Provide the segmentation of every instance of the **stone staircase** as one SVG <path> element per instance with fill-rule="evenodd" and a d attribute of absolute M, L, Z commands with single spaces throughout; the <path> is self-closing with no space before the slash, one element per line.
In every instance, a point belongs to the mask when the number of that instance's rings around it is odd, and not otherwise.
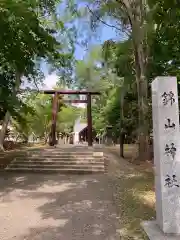
<path fill-rule="evenodd" d="M 69 173 L 96 173 L 100 172 L 102 173 L 105 171 L 104 166 L 104 159 L 103 152 L 92 149 L 90 149 L 85 146 L 81 147 L 62 148 L 55 148 L 39 149 L 34 151 L 30 151 L 19 153 L 4 170 L 9 171 L 18 171 L 39 172 L 48 172 Z"/>

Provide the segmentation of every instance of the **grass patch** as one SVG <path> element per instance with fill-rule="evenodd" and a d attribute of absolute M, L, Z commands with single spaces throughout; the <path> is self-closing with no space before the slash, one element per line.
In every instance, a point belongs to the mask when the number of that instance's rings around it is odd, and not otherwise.
<path fill-rule="evenodd" d="M 151 219 L 155 217 L 154 200 L 155 199 L 154 194 L 152 190 L 153 184 L 153 179 L 151 175 L 143 174 L 131 174 L 131 176 L 127 175 L 123 178 L 117 178 L 115 186 L 116 186 L 115 197 L 118 210 L 120 217 L 120 235 L 125 239 L 148 239 L 141 228 L 140 224 L 143 220 L 147 220 Z"/>
<path fill-rule="evenodd" d="M 140 225 L 141 221 L 148 220 L 155 218 L 155 203 L 154 182 L 154 178 L 153 169 L 151 165 L 147 164 L 143 164 L 139 166 L 133 164 L 124 159 L 120 159 L 118 155 L 113 152 L 112 157 L 114 159 L 109 162 L 109 174 L 112 181 L 112 185 L 114 189 L 114 197 L 120 219 L 119 220 L 119 231 L 121 238 L 119 238 L 124 240 L 133 239 L 131 240 L 149 239 L 146 235 Z"/>

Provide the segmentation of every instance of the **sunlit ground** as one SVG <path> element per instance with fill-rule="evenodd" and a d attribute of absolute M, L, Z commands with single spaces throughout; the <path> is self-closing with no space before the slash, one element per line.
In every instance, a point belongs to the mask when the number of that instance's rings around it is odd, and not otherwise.
<path fill-rule="evenodd" d="M 113 203 L 113 198 L 112 189 L 108 182 L 107 177 L 103 174 L 93 175 L 70 175 L 46 174 L 4 173 L 0 177 L 0 220 L 1 224 L 0 239 L 5 240 L 25 240 L 61 240 L 78 240 L 82 239 L 87 240 L 117 240 L 116 235 L 116 228 L 118 224 L 116 209 Z"/>
<path fill-rule="evenodd" d="M 95 186 L 92 180 L 88 181 L 74 179 L 62 179 L 61 184 L 59 184 L 56 178 L 51 180 L 39 176 L 37 180 L 27 177 L 21 178 L 8 178 L 2 181 L 1 190 L 1 212 L 0 216 L 5 215 L 6 219 L 1 222 L 9 227 L 5 231 L 13 227 L 8 223 L 12 221 L 12 214 L 18 218 L 27 223 L 25 227 L 26 231 L 22 232 L 21 236 L 25 236 L 36 239 L 48 239 L 50 236 L 46 229 L 46 225 L 50 224 L 51 228 L 48 228 L 52 236 L 59 237 L 65 235 L 69 236 L 68 232 L 71 227 L 71 213 L 74 206 L 77 210 L 77 214 L 73 217 L 80 216 L 87 210 L 93 213 L 89 215 L 92 217 L 97 215 L 97 219 L 109 214 L 108 205 L 102 205 L 104 202 L 99 199 L 95 199 L 97 205 L 93 207 L 93 197 L 88 190 L 93 191 Z M 117 228 L 122 240 L 133 239 L 148 239 L 139 224 L 144 220 L 149 220 L 155 217 L 155 206 L 154 179 L 152 166 L 147 164 L 141 164 L 140 166 L 134 165 L 125 160 L 119 158 L 117 148 L 112 147 L 107 150 L 113 153 L 109 155 L 108 166 L 108 175 L 104 178 L 109 181 L 110 188 L 104 189 L 97 183 L 95 198 L 98 193 L 102 194 L 107 193 L 110 189 L 114 193 L 114 197 L 116 208 L 116 213 L 118 217 L 109 215 L 110 219 L 105 222 L 104 226 L 99 222 L 90 229 L 94 236 L 100 237 L 103 232 L 102 227 L 107 228 L 109 221 L 118 222 Z M 125 154 L 130 157 L 135 151 L 133 146 L 125 145 Z M 23 212 L 18 211 L 14 212 L 17 208 L 22 208 L 19 206 L 25 206 Z M 12 230 L 19 233 L 21 226 L 21 222 L 18 222 L 18 229 Z M 8 216 L 7 211 L 8 207 L 7 203 L 10 203 L 10 209 Z M 68 209 L 68 215 L 64 213 L 66 206 Z M 31 226 L 34 220 L 37 226 Z M 67 201 L 62 200 L 64 195 Z M 42 214 L 41 209 L 47 212 Z M 29 231 L 30 227 L 32 230 L 31 234 Z M 32 217 L 28 214 L 32 212 Z M 40 205 L 45 206 L 41 208 Z M 65 228 L 64 232 L 61 231 Z M 106 183 L 102 185 L 108 185 Z M 24 221 L 25 214 L 26 216 Z"/>
<path fill-rule="evenodd" d="M 155 217 L 155 204 L 154 181 L 154 177 L 152 167 L 151 165 L 145 164 L 138 166 L 132 164 L 125 160 L 119 158 L 117 148 L 115 153 L 115 148 L 112 148 L 114 159 L 112 156 L 111 166 L 109 170 L 109 173 L 114 182 L 114 194 L 117 207 L 118 213 L 120 217 L 119 224 L 120 227 L 119 230 L 122 240 L 131 239 L 148 239 L 141 227 L 140 224 L 143 220 L 150 220 Z M 132 147 L 132 145 L 128 148 L 127 144 L 125 148 L 126 153 L 129 157 Z"/>

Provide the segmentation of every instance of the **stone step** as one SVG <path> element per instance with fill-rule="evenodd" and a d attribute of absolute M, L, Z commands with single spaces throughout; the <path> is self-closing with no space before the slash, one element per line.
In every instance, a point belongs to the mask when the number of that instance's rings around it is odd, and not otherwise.
<path fill-rule="evenodd" d="M 34 159 L 32 158 L 37 159 L 41 159 L 48 158 L 46 159 L 50 158 L 57 159 L 61 158 L 68 159 L 83 159 L 96 158 L 96 159 L 101 157 L 92 156 L 91 154 L 91 156 L 89 155 L 90 156 L 84 155 L 85 156 L 81 155 L 80 156 L 78 155 L 55 155 L 51 154 L 53 155 L 44 155 L 46 156 L 38 155 L 37 156 L 27 155 L 17 156 L 13 158 L 18 158 L 23 159 L 21 158 Z"/>
<path fill-rule="evenodd" d="M 36 153 L 38 154 L 27 153 L 19 154 L 19 153 L 15 156 L 18 158 L 53 158 L 51 157 L 56 158 L 62 157 L 65 158 L 94 158 L 92 157 L 97 158 L 103 157 L 103 154 L 97 155 L 97 153 L 93 153 L 89 154 L 83 153 L 79 154 L 75 153 L 70 153 L 70 154 L 66 152 L 67 153 L 49 153 L 44 154 Z M 0 159 L 3 158 L 7 157 L 7 156 L 8 155 L 3 155 L 5 156 L 0 156 Z M 8 156 L 8 157 L 14 157 L 13 156 L 12 154 L 12 156 Z"/>
<path fill-rule="evenodd" d="M 18 152 L 12 155 L 11 159 L 13 160 L 5 169 L 6 171 L 19 172 L 25 172 L 54 173 L 61 173 L 59 174 L 73 173 L 77 174 L 81 173 L 85 174 L 86 173 L 105 173 L 105 164 L 104 162 L 105 158 L 101 150 L 94 151 L 94 150 L 83 146 L 79 148 L 69 148 L 63 149 L 58 148 L 38 149 L 34 149 L 26 151 Z M 4 158 L 6 154 L 4 155 L 0 155 L 0 158 Z"/>
<path fill-rule="evenodd" d="M 89 157 L 83 156 L 85 157 L 77 156 L 79 157 L 73 156 L 52 156 L 46 157 L 38 156 L 40 157 L 26 156 L 18 157 L 20 156 L 16 157 L 15 156 L 14 160 L 34 160 L 34 161 L 38 160 L 36 161 L 41 160 L 39 161 L 44 160 L 42 161 L 47 160 L 66 160 L 64 161 L 73 160 L 91 160 L 104 159 L 101 157 L 102 158 L 98 157 L 100 158 L 96 157 Z"/>
<path fill-rule="evenodd" d="M 14 161 L 13 160 L 10 164 L 10 165 L 19 164 L 41 164 L 39 165 L 48 164 L 48 165 L 55 164 L 68 164 L 66 165 L 75 164 L 103 164 L 104 162 L 104 160 L 80 160 L 82 161 L 76 160 L 71 160 L 67 161 L 61 160 L 52 161 L 52 160 L 50 161 L 46 160 L 42 161 L 36 160 L 38 161 L 32 160 L 31 161 L 25 160 L 24 161 L 20 160 L 16 161 L 18 160 Z"/>
<path fill-rule="evenodd" d="M 78 169 L 85 168 L 104 168 L 104 164 L 84 164 L 80 165 L 74 164 L 69 165 L 65 164 L 55 164 L 51 165 L 47 164 L 42 165 L 41 163 L 41 165 L 35 164 L 18 164 L 14 163 L 13 165 L 9 165 L 7 168 L 35 168 L 59 168 L 57 169 L 66 168 L 80 168 Z"/>
<path fill-rule="evenodd" d="M 47 157 L 52 156 L 59 157 L 60 156 L 65 157 L 63 156 L 67 157 L 65 156 L 69 157 L 73 157 L 75 156 L 79 157 L 77 156 L 82 157 L 84 156 L 91 157 L 94 155 L 92 154 L 71 154 L 65 153 L 67 154 L 63 153 L 65 154 L 59 153 L 52 153 L 50 154 L 35 154 L 21 155 L 18 156 L 25 156 L 40 157 Z"/>
<path fill-rule="evenodd" d="M 54 169 L 46 168 L 42 168 L 44 169 L 40 168 L 39 169 L 37 168 L 10 168 L 5 170 L 11 172 L 29 172 L 46 173 L 52 173 L 69 174 L 67 173 L 72 174 L 78 174 L 95 173 L 104 173 L 105 171 L 102 167 L 102 169 L 91 168 L 93 169 L 87 168 L 81 168 L 83 169 L 75 168 L 77 169 L 73 168 L 69 168 L 65 169 L 64 167 L 64 169 L 60 168 L 61 169 L 56 168 Z"/>
<path fill-rule="evenodd" d="M 54 151 L 49 152 L 43 151 L 45 152 L 36 151 L 38 152 L 22 152 L 20 153 L 19 151 L 18 155 L 49 155 L 53 154 L 57 155 L 55 154 L 60 155 L 58 154 L 65 155 L 93 155 L 93 152 L 85 152 L 87 151 L 80 152 L 78 151 L 74 152 L 70 152 Z"/>
<path fill-rule="evenodd" d="M 45 162 L 41 161 L 14 161 L 9 164 L 9 166 L 15 165 L 13 164 L 19 165 L 24 164 L 29 165 L 33 164 L 32 165 L 38 164 L 39 165 L 65 165 L 63 164 L 68 165 L 77 165 L 92 164 L 92 165 L 99 164 L 104 164 L 104 161 L 86 161 L 82 162 L 72 161 L 43 161 Z"/>

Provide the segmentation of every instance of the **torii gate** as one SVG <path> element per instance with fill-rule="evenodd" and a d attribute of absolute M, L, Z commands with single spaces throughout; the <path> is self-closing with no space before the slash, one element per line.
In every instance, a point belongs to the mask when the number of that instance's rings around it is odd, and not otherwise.
<path fill-rule="evenodd" d="M 52 124 L 51 129 L 49 145 L 54 146 L 56 143 L 56 126 L 58 109 L 59 103 L 58 104 L 59 96 L 60 95 L 77 95 L 77 94 L 81 95 L 85 95 L 87 96 L 86 100 L 63 100 L 63 102 L 76 103 L 87 103 L 87 116 L 88 134 L 88 146 L 92 146 L 93 141 L 92 136 L 92 120 L 91 101 L 91 95 L 100 95 L 100 92 L 89 91 L 81 90 L 83 91 L 77 90 L 43 90 L 44 94 L 54 94 L 53 98 L 52 113 Z"/>

